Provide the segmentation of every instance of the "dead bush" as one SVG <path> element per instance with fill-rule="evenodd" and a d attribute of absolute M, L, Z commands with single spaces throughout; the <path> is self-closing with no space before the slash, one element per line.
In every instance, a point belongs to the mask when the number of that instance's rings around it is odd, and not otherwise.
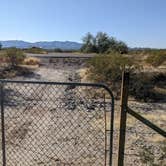
<path fill-rule="evenodd" d="M 26 65 L 39 65 L 40 61 L 38 58 L 30 57 L 27 58 L 23 60 L 25 61 L 23 63 Z"/>

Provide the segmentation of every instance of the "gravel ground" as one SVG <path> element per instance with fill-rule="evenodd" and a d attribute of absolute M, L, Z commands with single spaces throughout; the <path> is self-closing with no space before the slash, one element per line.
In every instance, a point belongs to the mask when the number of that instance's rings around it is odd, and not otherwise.
<path fill-rule="evenodd" d="M 103 113 L 103 107 L 98 105 L 98 109 L 94 107 L 93 103 L 99 100 L 91 100 L 91 96 L 89 94 L 89 100 L 83 101 L 87 94 L 80 95 L 84 89 L 75 91 L 75 88 L 71 87 L 55 87 L 53 88 L 49 86 L 35 87 L 31 85 L 25 85 L 26 90 L 24 90 L 20 87 L 10 87 L 13 91 L 13 95 L 17 92 L 17 96 L 14 102 L 18 101 L 25 104 L 21 106 L 19 105 L 12 106 L 13 103 L 8 103 L 6 116 L 9 118 L 6 120 L 7 140 L 7 157 L 9 166 L 27 166 L 31 165 L 50 166 L 102 166 L 105 164 L 101 161 L 105 161 L 104 154 L 104 140 L 105 116 Z M 128 166 L 136 166 L 147 165 L 140 162 L 139 152 L 145 145 L 151 147 L 155 153 L 156 157 L 160 155 L 159 142 L 163 140 L 163 138 L 141 123 L 129 116 L 128 121 L 126 138 L 125 165 Z M 64 82 L 68 82 L 72 81 L 76 82 L 80 82 L 79 71 L 84 65 L 79 62 L 72 62 L 72 63 L 62 61 L 37 68 L 33 74 L 27 77 L 17 77 L 16 80 L 34 80 Z M 166 108 L 166 103 L 148 103 L 130 102 L 130 107 L 138 112 L 164 129 L 165 129 L 166 116 L 165 112 Z M 114 166 L 117 162 L 118 137 L 119 101 L 116 101 L 115 123 L 114 140 Z M 91 93 L 91 89 L 85 89 L 90 93 Z M 24 98 L 19 96 L 24 94 Z M 63 146 L 63 151 L 59 151 Z M 70 128 L 71 123 L 74 126 Z M 164 164 L 160 166 L 166 166 Z M 109 127 L 109 122 L 107 124 Z"/>
<path fill-rule="evenodd" d="M 111 107 L 103 106 L 104 98 L 100 99 L 103 92 L 94 96 L 94 88 L 90 88 L 66 86 L 39 85 L 25 84 L 21 85 L 8 83 L 5 87 L 5 120 L 6 142 L 6 146 L 7 166 L 86 166 L 103 166 L 107 162 L 105 158 L 106 137 L 105 132 L 106 128 L 105 119 L 106 118 L 105 111 L 106 109 L 110 110 Z M 50 66 L 42 66 L 35 70 L 35 72 L 27 77 L 18 77 L 14 80 L 32 80 L 64 82 L 71 82 L 69 81 L 79 82 L 80 78 L 78 74 L 79 67 L 73 66 L 63 66 L 63 68 L 59 68 L 59 66 L 52 65 Z"/>
<path fill-rule="evenodd" d="M 157 166 L 165 166 L 166 164 L 166 151 L 162 151 L 162 149 L 166 148 L 166 141 L 164 145 L 165 138 L 146 126 L 141 122 L 137 120 L 133 117 L 129 115 L 128 114 L 127 119 L 126 135 L 125 156 L 125 166 L 149 166 L 153 165 L 150 162 L 144 163 L 140 160 L 145 157 L 147 162 L 151 157 L 151 161 L 153 158 L 156 165 Z M 141 115 L 166 131 L 166 103 L 146 103 L 134 101 L 129 101 L 129 107 Z M 115 104 L 115 120 L 114 141 L 114 164 L 112 165 L 117 165 L 118 143 L 119 125 L 119 121 L 120 113 L 119 115 L 120 105 L 120 101 L 116 101 Z M 148 149 L 149 151 L 144 152 L 146 151 L 143 149 Z M 146 155 L 150 157 L 150 158 L 147 158 Z"/>

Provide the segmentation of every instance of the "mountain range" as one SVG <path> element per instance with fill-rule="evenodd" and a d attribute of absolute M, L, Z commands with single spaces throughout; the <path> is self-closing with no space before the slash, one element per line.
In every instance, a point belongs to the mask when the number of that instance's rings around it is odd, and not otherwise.
<path fill-rule="evenodd" d="M 47 41 L 33 42 L 35 43 L 29 42 L 18 40 L 9 40 L 7 41 L 0 41 L 0 44 L 1 42 L 3 48 L 14 47 L 20 48 L 24 48 L 39 47 L 45 49 L 52 49 L 59 48 L 65 50 L 70 50 L 68 49 L 76 50 L 80 49 L 82 45 L 81 43 L 69 41 Z"/>

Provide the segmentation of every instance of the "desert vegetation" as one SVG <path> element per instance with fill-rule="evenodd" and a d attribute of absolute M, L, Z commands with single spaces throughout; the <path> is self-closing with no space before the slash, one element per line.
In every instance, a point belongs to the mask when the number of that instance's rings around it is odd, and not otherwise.
<path fill-rule="evenodd" d="M 166 62 L 165 55 L 166 51 L 158 49 L 141 49 L 129 50 L 125 54 L 115 49 L 111 49 L 113 51 L 109 52 L 98 53 L 98 55 L 90 59 L 88 63 L 88 68 L 86 74 L 86 78 L 91 81 L 95 82 L 99 82 L 106 83 L 113 91 L 117 101 L 119 101 L 121 84 L 121 74 L 124 69 L 130 71 L 129 104 L 134 110 L 165 130 L 164 123 L 165 115 L 163 109 L 165 104 L 161 104 L 163 107 L 162 109 L 157 106 L 156 109 L 153 107 L 149 108 L 144 105 L 151 103 L 157 105 L 160 103 L 165 103 L 166 99 Z M 147 127 L 137 121 L 128 115 L 127 124 L 126 139 L 125 160 L 125 165 L 130 165 L 134 164 L 137 165 L 160 166 L 158 165 L 164 166 L 166 161 L 164 156 L 166 155 L 165 146 L 165 142 L 163 141 L 163 137 L 161 137 Z M 117 120 L 117 125 L 115 125 L 115 129 L 118 134 L 119 126 L 119 115 L 118 110 L 116 113 L 115 124 Z M 141 108 L 137 107 L 140 103 L 142 106 Z M 159 116 L 155 118 L 156 114 Z"/>
<path fill-rule="evenodd" d="M 24 49 L 24 52 L 28 53 L 37 54 L 47 54 L 47 51 L 45 49 L 37 47 L 32 47 L 30 48 Z"/>
<path fill-rule="evenodd" d="M 108 34 L 107 34 L 103 32 L 98 32 L 96 36 L 94 37 L 91 33 L 87 33 L 83 39 L 83 45 L 81 49 L 82 52 L 87 53 L 108 53 L 117 52 L 123 54 L 128 52 L 128 48 L 127 46 L 123 41 L 119 41 L 117 40 L 113 37 L 109 37 Z"/>
<path fill-rule="evenodd" d="M 142 49 L 144 48 L 140 49 L 142 48 L 138 49 L 137 48 L 130 50 L 128 53 L 129 55 L 134 56 L 138 59 L 142 60 L 140 59 L 144 60 L 145 64 L 144 62 L 145 65 L 150 65 L 154 67 L 155 68 L 156 68 L 162 65 L 165 65 L 166 59 L 166 50 L 164 49 L 145 49 L 147 48 Z"/>
<path fill-rule="evenodd" d="M 37 58 L 32 57 L 28 57 L 24 59 L 23 64 L 28 65 L 39 65 L 40 64 L 40 60 Z"/>
<path fill-rule="evenodd" d="M 22 63 L 25 58 L 25 56 L 24 52 L 20 49 L 15 48 L 13 47 L 14 48 L 9 48 L 0 53 L 0 57 L 2 62 L 5 62 L 13 68 L 17 66 L 18 64 Z"/>
<path fill-rule="evenodd" d="M 15 48 L 10 48 L 6 50 L 6 58 L 9 63 L 11 66 L 13 68 L 19 64 L 22 63 L 25 57 L 24 52 L 23 54 L 22 50 Z"/>
<path fill-rule="evenodd" d="M 159 53 L 155 54 L 151 54 L 151 55 L 147 57 L 146 62 L 151 65 L 155 67 L 162 65 L 166 60 L 166 53 Z"/>
<path fill-rule="evenodd" d="M 112 37 L 109 37 L 106 33 L 100 32 L 94 37 L 91 33 L 87 33 L 83 40 L 83 45 L 81 49 L 84 52 L 94 52 L 98 54 L 91 59 L 88 64 L 88 68 L 87 75 L 90 81 L 106 83 L 114 90 L 115 96 L 119 97 L 120 93 L 121 74 L 125 67 L 129 71 L 131 76 L 130 85 L 130 92 L 131 96 L 138 100 L 147 101 L 160 101 L 161 99 L 165 99 L 166 92 L 165 91 L 166 72 L 164 67 L 166 63 L 166 50 L 158 49 L 129 49 L 127 45 L 123 42 L 119 41 Z M 163 65 L 163 72 L 158 68 Z"/>
<path fill-rule="evenodd" d="M 130 91 L 129 102 L 130 106 L 148 119 L 152 121 L 159 126 L 164 128 L 165 115 L 164 113 L 166 97 L 166 87 L 165 56 L 166 50 L 148 49 L 131 49 L 127 47 L 127 45 L 120 41 L 118 41 L 104 33 L 98 33 L 95 38 L 89 34 L 84 38 L 84 42 L 81 51 L 85 53 L 95 53 L 94 56 L 87 61 L 83 60 L 68 59 L 68 58 L 62 60 L 56 59 L 51 59 L 46 66 L 40 66 L 40 61 L 38 58 L 28 57 L 25 56 L 27 52 L 34 53 L 34 54 L 48 52 L 43 56 L 47 56 L 49 52 L 64 52 L 58 49 L 52 50 L 45 50 L 33 48 L 33 51 L 28 51 L 25 49 L 18 49 L 14 48 L 2 49 L 0 52 L 0 61 L 7 66 L 0 70 L 0 78 L 10 78 L 39 80 L 58 81 L 62 81 L 66 82 L 70 81 L 77 82 L 95 82 L 106 83 L 112 90 L 116 99 L 115 103 L 115 112 L 114 151 L 117 158 L 117 146 L 119 123 L 119 106 L 121 79 L 121 74 L 125 67 L 130 73 L 130 86 L 129 93 Z M 147 165 L 151 166 L 158 165 L 164 166 L 165 144 L 161 138 L 156 136 L 153 132 L 148 129 L 142 124 L 128 116 L 127 137 L 127 148 L 126 152 L 131 157 L 126 157 L 126 165 L 131 165 L 135 162 L 135 165 Z M 65 95 L 65 105 L 69 108 L 75 110 L 76 106 L 75 102 L 78 98 L 73 95 L 77 95 L 74 87 L 67 87 L 63 91 Z M 58 114 L 58 110 L 54 108 L 55 109 L 45 110 L 42 116 L 36 114 L 32 116 L 40 116 L 40 118 L 44 115 L 46 120 L 53 113 Z M 54 92 L 51 87 L 46 90 L 44 86 L 39 92 L 45 93 L 46 96 L 50 93 L 57 95 L 59 91 L 58 87 L 56 87 Z M 22 134 L 24 130 L 28 131 L 26 122 L 23 126 L 23 129 L 15 128 L 14 130 L 18 131 L 22 140 L 27 140 L 22 135 L 26 136 L 26 132 Z M 89 109 L 94 109 L 94 105 L 93 101 L 89 106 L 84 103 L 80 103 L 87 113 L 88 114 Z M 66 138 L 63 143 L 66 141 L 73 141 L 69 138 Z M 101 121 L 99 119 L 93 123 L 97 124 Z M 18 119 L 18 126 L 23 124 Z M 74 112 L 73 112 L 71 117 L 67 119 L 75 117 Z M 31 65 L 37 67 L 30 70 Z M 29 111 L 33 110 L 32 107 L 28 107 Z M 37 91 L 32 94 L 38 96 Z M 85 71 L 83 76 L 80 71 Z M 60 98 L 64 101 L 63 94 Z M 106 124 L 110 127 L 110 121 Z M 78 95 L 83 94 L 80 90 Z M 24 92 L 20 89 L 17 89 L 22 93 Z M 84 94 L 86 96 L 89 92 L 89 91 Z M 109 120 L 110 115 L 106 116 Z M 44 158 L 43 161 L 38 161 L 45 163 Z M 19 100 L 22 98 L 18 95 Z M 58 104 L 56 100 L 54 104 Z M 158 156 L 154 156 L 157 152 Z M 33 87 L 26 87 L 32 89 Z M 32 127 L 30 123 L 27 124 Z"/>
<path fill-rule="evenodd" d="M 120 95 L 121 74 L 124 69 L 124 66 L 128 71 L 129 69 L 131 75 L 130 84 L 130 93 L 134 98 L 138 100 L 149 101 L 156 101 L 165 100 L 165 94 L 166 96 L 165 87 L 166 74 L 165 72 L 161 72 L 143 71 L 143 66 L 136 61 L 132 61 L 134 60 L 132 58 L 125 55 L 121 55 L 116 53 L 112 54 L 106 55 L 99 55 L 93 58 L 89 61 L 88 78 L 93 81 L 98 82 L 107 83 L 114 91 L 117 97 Z"/>
<path fill-rule="evenodd" d="M 23 50 L 16 48 L 12 47 L 14 48 L 2 49 L 4 50 L 0 51 L 0 78 L 2 79 L 6 79 L 13 78 L 17 76 L 24 76 L 31 75 L 33 73 L 33 69 L 32 69 L 27 66 L 32 65 L 39 65 L 39 59 L 30 57 L 26 57 L 26 55 Z"/>

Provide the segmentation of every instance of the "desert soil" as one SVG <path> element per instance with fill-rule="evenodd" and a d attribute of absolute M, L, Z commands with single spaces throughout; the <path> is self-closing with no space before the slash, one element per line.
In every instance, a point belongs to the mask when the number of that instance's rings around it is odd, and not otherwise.
<path fill-rule="evenodd" d="M 6 86 L 6 90 L 12 97 L 10 100 L 6 99 L 6 106 L 5 119 L 6 130 L 7 166 L 27 166 L 31 165 L 36 166 L 88 166 L 103 166 L 105 161 L 104 151 L 105 145 L 105 128 L 109 129 L 109 116 L 106 117 L 107 124 L 105 124 L 105 118 L 104 109 L 110 109 L 102 106 L 103 98 L 98 96 L 92 99 L 93 93 L 93 89 L 76 88 L 74 87 L 66 86 L 26 85 L 14 85 L 8 84 Z M 129 116 L 128 120 L 126 140 L 125 163 L 126 166 L 138 166 L 143 165 L 140 161 L 139 152 L 141 151 L 142 147 L 149 144 L 158 156 L 160 154 L 160 150 L 158 147 L 158 142 L 163 140 L 163 138 L 133 118 Z M 33 74 L 26 77 L 16 77 L 15 80 L 37 80 L 44 81 L 67 82 L 73 81 L 80 83 L 81 79 L 79 71 L 85 67 L 81 62 L 72 63 L 59 61 L 61 62 L 41 66 L 35 70 Z M 166 103 L 143 103 L 132 101 L 128 104 L 135 110 L 164 129 L 166 129 L 166 116 L 165 112 L 166 108 Z M 118 144 L 119 122 L 119 101 L 116 101 L 115 110 L 114 148 L 114 166 L 116 164 Z M 86 94 L 82 92 L 86 90 Z M 87 91 L 89 92 L 87 96 Z"/>
<path fill-rule="evenodd" d="M 107 160 L 105 157 L 106 137 L 105 132 L 106 128 L 105 119 L 106 118 L 105 111 L 108 107 L 108 111 L 110 111 L 110 107 L 103 105 L 105 99 L 100 97 L 102 92 L 94 97 L 93 98 L 95 88 L 89 87 L 76 87 L 64 85 L 14 84 L 8 83 L 4 85 L 5 95 L 5 121 L 6 143 L 6 157 L 8 166 L 27 166 L 31 165 L 36 166 L 86 166 L 93 166 L 91 165 L 102 166 Z M 16 80 L 30 80 L 64 82 L 80 82 L 80 78 L 79 74 L 80 66 L 78 62 L 73 65 L 69 64 L 67 61 L 65 66 L 63 62 L 58 62 L 58 64 L 50 64 L 46 66 L 42 66 L 36 69 L 33 74 L 24 77 L 20 76 L 13 79 Z"/>

